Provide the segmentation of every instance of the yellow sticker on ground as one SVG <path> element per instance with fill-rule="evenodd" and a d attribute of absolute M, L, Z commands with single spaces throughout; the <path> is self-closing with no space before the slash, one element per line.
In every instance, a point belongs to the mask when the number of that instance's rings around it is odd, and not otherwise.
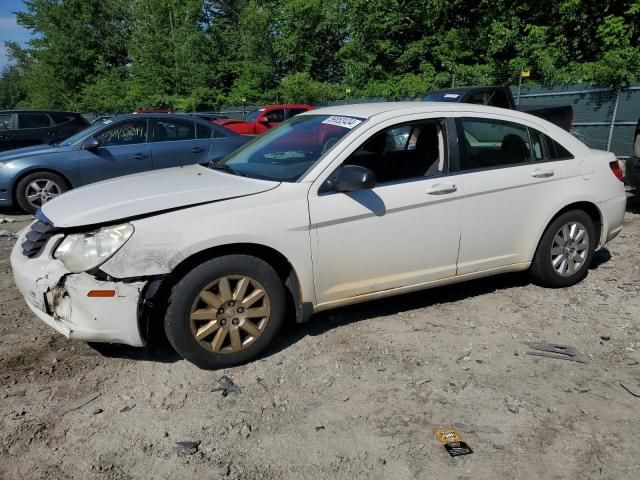
<path fill-rule="evenodd" d="M 446 427 L 442 428 L 434 429 L 434 434 L 439 442 L 443 445 L 452 442 L 462 442 L 463 440 L 461 435 L 455 428 L 451 427 Z"/>

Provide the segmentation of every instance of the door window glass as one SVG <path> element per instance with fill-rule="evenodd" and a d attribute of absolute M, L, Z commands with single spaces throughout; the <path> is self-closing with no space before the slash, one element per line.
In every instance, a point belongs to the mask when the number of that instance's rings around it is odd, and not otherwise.
<path fill-rule="evenodd" d="M 50 126 L 50 118 L 45 114 L 28 113 L 22 114 L 22 113 L 18 115 L 19 121 L 18 121 L 20 129 L 35 128 L 44 128 Z"/>
<path fill-rule="evenodd" d="M 75 117 L 71 115 L 66 115 L 58 113 L 53 113 L 52 112 L 51 117 L 56 125 L 58 125 L 69 122 L 75 119 Z"/>
<path fill-rule="evenodd" d="M 442 121 L 429 121 L 403 125 L 389 128 L 375 134 L 368 140 L 345 161 L 345 165 L 358 165 L 370 169 L 375 175 L 378 183 L 384 183 L 437 175 L 443 172 L 445 152 L 444 130 Z"/>
<path fill-rule="evenodd" d="M 468 170 L 482 168 L 501 167 L 520 164 L 531 161 L 531 155 L 527 127 L 513 123 L 486 119 L 465 118 L 461 120 L 462 130 L 460 164 L 460 170 Z"/>
<path fill-rule="evenodd" d="M 531 140 L 532 150 L 534 161 L 543 161 L 547 159 L 544 152 L 543 144 L 543 140 L 544 136 L 539 132 L 533 129 L 529 129 Z"/>
<path fill-rule="evenodd" d="M 279 123 L 284 122 L 284 109 L 279 109 L 277 110 L 273 110 L 266 113 L 265 116 L 268 122 L 273 123 Z"/>
<path fill-rule="evenodd" d="M 290 118 L 307 111 L 306 109 L 301 109 L 291 108 L 293 109 L 288 109 L 288 118 Z"/>
<path fill-rule="evenodd" d="M 101 146 L 110 146 L 127 145 L 145 143 L 147 135 L 147 123 L 146 119 L 137 119 L 117 124 L 101 133 L 96 137 Z"/>
<path fill-rule="evenodd" d="M 554 140 L 547 136 L 545 136 L 547 145 L 549 150 L 550 157 L 555 160 L 559 160 L 574 159 L 573 155 L 564 147 Z"/>
<path fill-rule="evenodd" d="M 5 130 L 9 130 L 11 127 L 11 122 L 12 114 L 0 114 L 0 131 Z"/>
<path fill-rule="evenodd" d="M 195 139 L 195 127 L 193 122 L 184 120 L 174 119 L 158 119 L 154 121 L 154 142 L 190 140 Z"/>
<path fill-rule="evenodd" d="M 196 134 L 198 139 L 211 138 L 212 136 L 212 129 L 207 126 L 197 123 L 196 124 Z"/>

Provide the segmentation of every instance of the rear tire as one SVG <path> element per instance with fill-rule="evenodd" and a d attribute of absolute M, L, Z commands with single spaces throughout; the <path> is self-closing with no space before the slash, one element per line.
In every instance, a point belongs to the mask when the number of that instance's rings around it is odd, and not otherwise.
<path fill-rule="evenodd" d="M 172 289 L 164 323 L 167 338 L 176 351 L 187 360 L 204 369 L 220 369 L 244 363 L 254 358 L 266 348 L 283 324 L 286 311 L 286 298 L 283 284 L 274 269 L 266 262 L 258 258 L 246 255 L 229 255 L 210 260 L 196 267 L 182 278 Z"/>
<path fill-rule="evenodd" d="M 21 209 L 32 214 L 50 200 L 69 190 L 69 186 L 65 180 L 59 175 L 51 172 L 42 171 L 28 174 L 22 179 L 18 183 L 15 190 L 15 196 L 17 203 Z"/>
<path fill-rule="evenodd" d="M 531 272 L 534 282 L 542 286 L 553 288 L 559 288 L 571 286 L 583 280 L 586 276 L 597 245 L 596 230 L 594 223 L 590 216 L 582 210 L 571 210 L 560 215 L 548 226 L 541 239 L 532 264 Z"/>

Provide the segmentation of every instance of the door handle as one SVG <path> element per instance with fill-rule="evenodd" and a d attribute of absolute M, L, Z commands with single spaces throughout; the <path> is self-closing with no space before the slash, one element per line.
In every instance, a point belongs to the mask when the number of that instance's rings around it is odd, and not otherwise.
<path fill-rule="evenodd" d="M 555 173 L 553 169 L 537 169 L 532 172 L 531 171 L 531 176 L 537 178 L 546 178 L 554 176 Z"/>
<path fill-rule="evenodd" d="M 148 155 L 141 153 L 137 153 L 133 155 L 134 160 L 135 159 L 145 159 L 149 156 Z"/>
<path fill-rule="evenodd" d="M 193 147 L 191 150 L 192 153 L 201 153 L 205 150 L 203 148 L 199 147 Z"/>
<path fill-rule="evenodd" d="M 454 184 L 436 184 L 426 191 L 431 195 L 442 195 L 456 192 L 458 187 Z"/>

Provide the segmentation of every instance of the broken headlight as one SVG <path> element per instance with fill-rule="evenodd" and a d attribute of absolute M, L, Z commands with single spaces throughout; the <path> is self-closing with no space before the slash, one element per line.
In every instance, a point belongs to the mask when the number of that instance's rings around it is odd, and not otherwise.
<path fill-rule="evenodd" d="M 121 225 L 105 227 L 92 233 L 67 235 L 59 245 L 54 254 L 55 258 L 61 260 L 67 269 L 73 273 L 78 273 L 86 271 L 99 266 L 110 258 L 124 245 L 134 232 L 134 227 L 130 223 Z"/>

